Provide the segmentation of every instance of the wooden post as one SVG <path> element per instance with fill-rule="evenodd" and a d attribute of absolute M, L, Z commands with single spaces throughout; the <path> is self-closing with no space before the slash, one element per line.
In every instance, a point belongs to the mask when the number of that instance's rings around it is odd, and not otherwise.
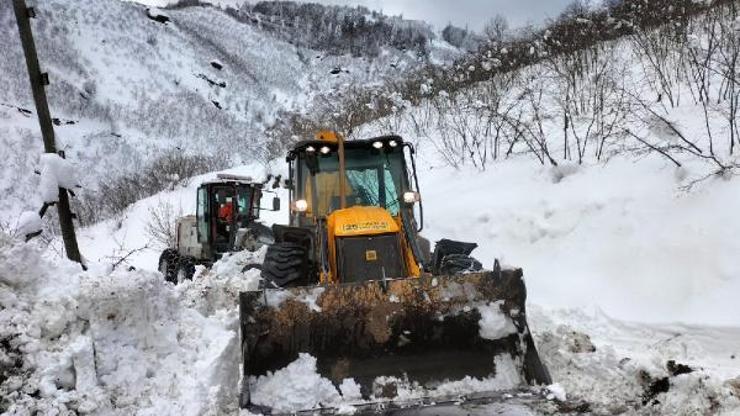
<path fill-rule="evenodd" d="M 57 153 L 53 127 L 44 86 L 48 84 L 48 75 L 41 72 L 31 29 L 30 18 L 35 17 L 34 11 L 26 6 L 25 0 L 13 0 L 14 10 L 16 17 L 20 37 L 25 56 L 27 67 L 45 149 L 45 153 Z M 83 264 L 77 243 L 72 214 L 70 208 L 69 197 L 66 189 L 59 188 L 59 200 L 57 204 L 60 226 L 67 256 L 71 260 Z"/>

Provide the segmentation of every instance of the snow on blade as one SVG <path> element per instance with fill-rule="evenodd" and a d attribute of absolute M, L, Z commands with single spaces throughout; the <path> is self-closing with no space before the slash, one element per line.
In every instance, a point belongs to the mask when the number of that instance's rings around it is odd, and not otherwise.
<path fill-rule="evenodd" d="M 253 402 L 259 405 L 268 406 L 280 412 L 289 412 L 316 408 L 322 404 L 339 403 L 341 396 L 330 380 L 320 377 L 317 371 L 316 358 L 310 355 L 301 353 L 298 359 L 284 368 L 266 376 L 261 376 L 251 382 Z"/>
<path fill-rule="evenodd" d="M 479 323 L 480 328 L 479 331 L 481 337 L 490 340 L 497 340 L 518 332 L 511 319 L 500 309 L 504 301 L 490 302 L 486 305 L 477 306 L 477 308 L 481 315 Z"/>
<path fill-rule="evenodd" d="M 555 383 L 548 386 L 547 389 L 550 392 L 547 396 L 548 399 L 553 400 L 554 399 L 563 402 L 567 400 L 567 395 L 565 390 L 559 383 Z"/>

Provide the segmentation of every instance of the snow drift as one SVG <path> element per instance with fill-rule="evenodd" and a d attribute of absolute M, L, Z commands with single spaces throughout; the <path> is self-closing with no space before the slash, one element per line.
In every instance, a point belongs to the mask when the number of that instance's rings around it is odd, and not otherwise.
<path fill-rule="evenodd" d="M 219 412 L 233 402 L 238 377 L 237 334 L 231 329 L 236 321 L 234 311 L 221 311 L 207 317 L 183 305 L 173 287 L 165 283 L 159 273 L 107 269 L 95 264 L 88 272 L 82 272 L 75 263 L 63 262 L 53 263 L 43 258 L 39 251 L 30 245 L 12 245 L 0 251 L 0 341 L 3 346 L 0 355 L 2 409 L 12 414 L 53 413 L 71 411 L 90 414 L 171 414 L 194 415 Z"/>

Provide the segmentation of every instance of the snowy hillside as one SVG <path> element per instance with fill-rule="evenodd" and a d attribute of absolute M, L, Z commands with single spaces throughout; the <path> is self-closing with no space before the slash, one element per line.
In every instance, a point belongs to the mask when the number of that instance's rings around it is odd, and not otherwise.
<path fill-rule="evenodd" d="M 281 111 L 291 110 L 299 112 L 316 96 L 339 90 L 350 84 L 372 84 L 424 63 L 418 56 L 388 47 L 376 58 L 335 56 L 291 45 L 254 26 L 240 22 L 219 9 L 211 7 L 192 7 L 163 11 L 117 0 L 42 1 L 37 7 L 38 16 L 33 22 L 42 69 L 48 71 L 51 83 L 48 92 L 52 115 L 58 119 L 58 145 L 79 168 L 83 187 L 94 190 L 102 177 L 118 177 L 143 168 L 157 156 L 170 151 L 218 156 L 222 168 L 264 158 L 267 150 L 265 132 Z M 5 196 L 0 204 L 3 222 L 14 223 L 20 210 L 37 205 L 26 196 L 34 185 L 31 174 L 36 163 L 36 150 L 41 148 L 27 76 L 11 3 L 3 2 L 0 6 L 0 68 L 3 87 L 0 91 L 0 155 L 4 160 L 0 190 Z M 163 23 L 151 19 L 160 15 L 169 19 Z M 449 47 L 443 48 L 446 57 L 449 53 Z"/>

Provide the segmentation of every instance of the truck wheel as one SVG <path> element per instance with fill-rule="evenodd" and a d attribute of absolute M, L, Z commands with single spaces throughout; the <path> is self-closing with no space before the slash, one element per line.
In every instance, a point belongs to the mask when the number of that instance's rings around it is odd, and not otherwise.
<path fill-rule="evenodd" d="M 308 274 L 307 259 L 307 255 L 305 247 L 299 244 L 284 242 L 280 242 L 272 244 L 268 247 L 262 267 L 262 271 L 261 275 L 267 287 L 284 287 L 291 284 L 301 284 L 305 282 Z"/>
<path fill-rule="evenodd" d="M 176 277 L 176 284 L 180 284 L 186 280 L 192 280 L 193 276 L 195 272 L 195 263 L 192 257 L 183 256 L 179 259 Z"/>
<path fill-rule="evenodd" d="M 159 265 L 158 269 L 163 275 L 166 281 L 176 283 L 176 276 L 179 259 L 179 255 L 177 251 L 173 249 L 165 249 L 160 256 L 159 261 Z"/>
<path fill-rule="evenodd" d="M 469 272 L 476 272 L 482 270 L 482 264 L 475 258 L 465 254 L 447 254 L 442 260 L 440 270 L 440 274 L 445 275 L 451 275 Z"/>

